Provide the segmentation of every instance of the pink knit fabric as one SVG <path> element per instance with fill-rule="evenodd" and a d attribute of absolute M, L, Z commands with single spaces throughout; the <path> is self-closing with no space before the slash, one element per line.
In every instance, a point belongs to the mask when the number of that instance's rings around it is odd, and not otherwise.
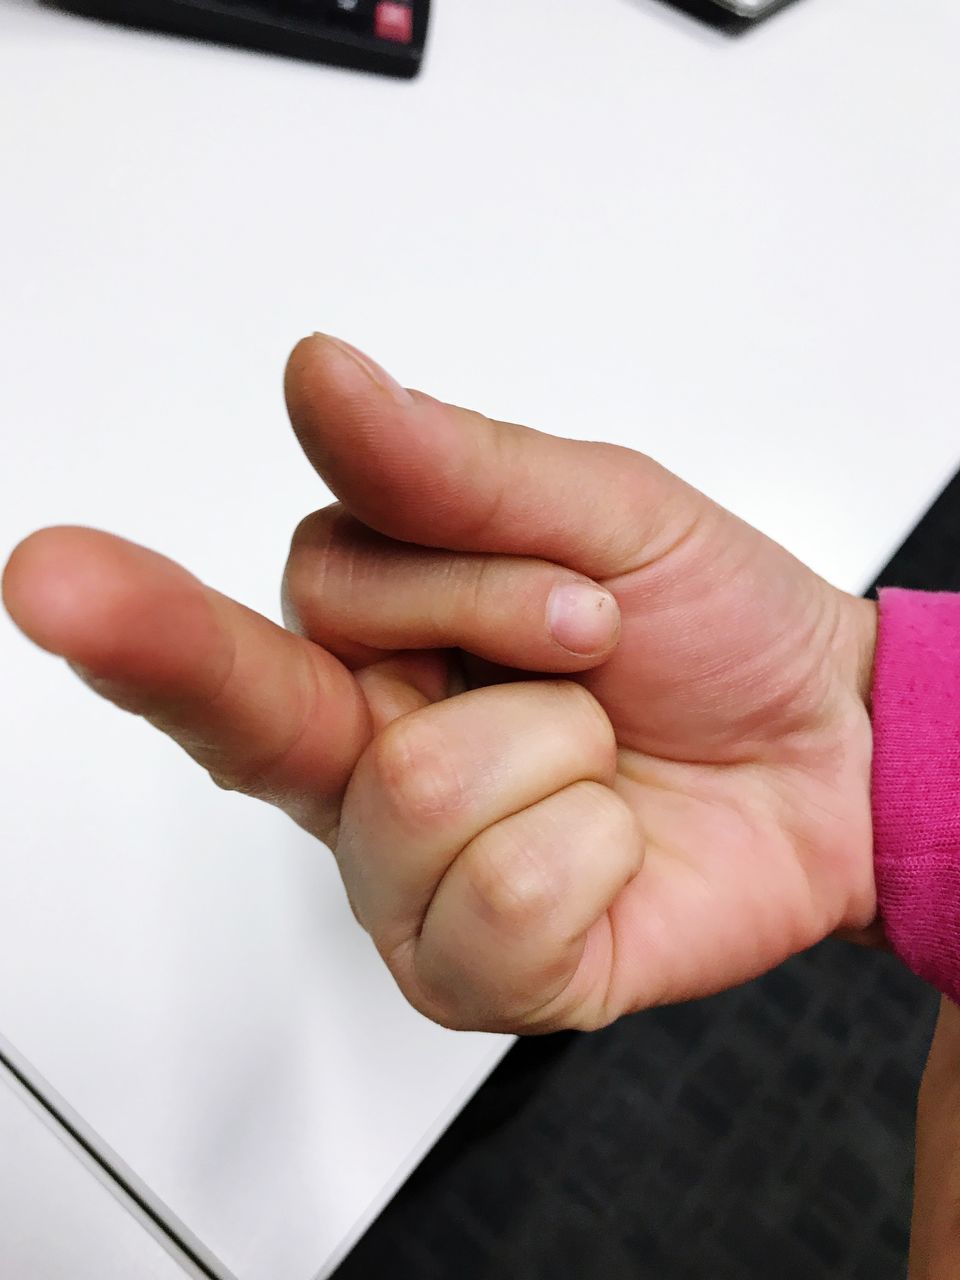
<path fill-rule="evenodd" d="M 960 1003 L 960 595 L 888 588 L 880 590 L 878 638 L 872 689 L 874 744 L 872 783 L 875 865 L 879 912 L 890 944 L 908 968 Z"/>

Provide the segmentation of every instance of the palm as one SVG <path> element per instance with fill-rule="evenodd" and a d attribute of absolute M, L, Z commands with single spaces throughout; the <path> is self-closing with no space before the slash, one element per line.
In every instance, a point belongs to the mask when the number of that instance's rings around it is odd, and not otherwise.
<path fill-rule="evenodd" d="M 869 795 L 870 727 L 862 701 L 854 697 L 845 630 L 858 603 L 835 591 L 776 544 L 712 504 L 703 513 L 696 529 L 643 568 L 598 579 L 618 596 L 623 624 L 617 651 L 604 665 L 579 677 L 606 709 L 620 745 L 617 789 L 637 815 L 646 843 L 644 873 L 622 891 L 601 926 L 608 936 L 584 960 L 595 971 L 577 974 L 585 990 L 607 989 L 604 1019 L 655 1003 L 705 995 L 758 975 L 841 926 L 864 927 L 873 916 Z"/>
<path fill-rule="evenodd" d="M 867 715 L 841 666 L 847 620 L 842 597 L 774 543 L 719 508 L 710 506 L 695 529 L 653 564 L 603 581 L 618 596 L 623 621 L 619 649 L 605 665 L 580 677 L 607 710 L 621 745 L 618 790 L 636 812 L 647 840 L 644 873 L 624 890 L 610 911 L 610 1003 L 614 1014 L 660 1001 L 703 995 L 757 975 L 842 925 L 865 925 L 873 915 L 869 797 L 870 736 Z"/>
<path fill-rule="evenodd" d="M 809 822 L 801 815 L 805 797 L 815 806 L 817 790 L 827 790 L 817 778 L 785 783 L 773 767 L 745 765 L 715 766 L 669 763 L 637 752 L 623 751 L 617 787 L 641 820 L 647 840 L 644 872 L 623 891 L 609 912 L 611 934 L 610 1009 L 612 1015 L 658 1003 L 706 995 L 758 975 L 792 954 L 820 940 L 840 923 L 837 913 L 854 860 L 838 842 L 835 819 Z M 861 822 L 861 815 L 850 814 L 851 828 Z"/>

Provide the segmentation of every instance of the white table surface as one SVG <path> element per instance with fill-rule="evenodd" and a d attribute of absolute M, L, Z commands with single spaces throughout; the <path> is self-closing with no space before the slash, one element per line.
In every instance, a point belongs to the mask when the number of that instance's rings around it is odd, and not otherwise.
<path fill-rule="evenodd" d="M 960 461 L 955 343 L 960 309 L 959 8 L 955 0 L 801 0 L 741 40 L 720 36 L 653 0 L 437 2 L 424 75 L 410 84 L 106 27 L 15 0 L 0 0 L 0 552 L 41 524 L 76 522 L 113 530 L 178 558 L 202 578 L 278 619 L 278 575 L 294 523 L 328 497 L 300 457 L 282 410 L 278 384 L 285 353 L 302 332 L 327 328 L 365 347 L 408 384 L 563 434 L 607 438 L 648 451 L 772 534 L 844 588 L 862 589 Z M 310 1280 L 334 1264 L 507 1046 L 505 1039 L 440 1031 L 406 1008 L 348 915 L 328 853 L 273 810 L 220 791 L 155 731 L 102 703 L 3 619 L 0 1033 L 219 1276 L 250 1280 Z"/>
<path fill-rule="evenodd" d="M 148 1221 L 113 1191 L 93 1162 L 67 1139 L 12 1076 L 0 1065 L 0 1273 L 9 1280 L 184 1280 L 202 1275 L 185 1258 L 174 1259 Z"/>

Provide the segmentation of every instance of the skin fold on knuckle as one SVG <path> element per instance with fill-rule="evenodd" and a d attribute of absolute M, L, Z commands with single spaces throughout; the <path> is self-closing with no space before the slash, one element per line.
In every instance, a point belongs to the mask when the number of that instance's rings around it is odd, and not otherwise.
<path fill-rule="evenodd" d="M 207 759 L 202 762 L 214 784 L 222 790 L 240 793 L 283 808 L 291 790 L 284 783 L 282 776 L 309 733 L 321 700 L 320 684 L 316 669 L 310 662 L 300 659 L 300 696 L 295 700 L 300 710 L 291 728 L 280 742 L 268 750 L 255 756 L 244 753 L 240 758 L 232 750 L 224 751 L 210 746 L 206 748 Z M 218 696 L 225 696 L 229 687 L 229 681 Z"/>
<path fill-rule="evenodd" d="M 284 623 L 287 629 L 303 636 L 309 633 L 317 601 L 322 598 L 329 560 L 329 549 L 334 537 L 339 514 L 336 508 L 324 508 L 308 514 L 297 525 L 292 536 L 281 585 L 281 606 Z"/>
<path fill-rule="evenodd" d="M 232 760 L 206 765 L 207 774 L 218 789 L 248 796 L 283 808 L 288 798 L 288 788 L 278 781 L 278 776 L 299 747 L 310 728 L 310 716 L 305 713 L 294 733 L 275 751 L 254 760 L 245 761 L 241 764 Z"/>
<path fill-rule="evenodd" d="M 467 618 L 478 619 L 487 618 L 502 600 L 500 574 L 494 571 L 501 568 L 502 562 L 488 556 L 476 556 L 467 561 L 468 575 L 464 587 L 464 613 Z"/>
<path fill-rule="evenodd" d="M 534 834 L 528 833 L 518 836 L 507 830 L 494 828 L 471 841 L 464 854 L 468 871 L 467 883 L 471 909 L 486 925 L 509 938 L 525 938 L 532 932 L 545 927 L 560 907 L 567 884 L 561 868 L 550 860 L 550 852 Z"/>
<path fill-rule="evenodd" d="M 468 933 L 472 916 L 502 940 L 504 962 L 488 971 L 471 968 L 462 956 L 445 964 L 436 954 L 418 968 L 422 989 L 433 1008 L 454 1009 L 458 1024 L 471 1029 L 526 1034 L 540 1034 L 567 1027 L 590 1029 L 610 1021 L 593 993 L 578 992 L 573 982 L 592 921 L 565 918 L 564 908 L 578 892 L 577 874 L 562 857 L 553 857 L 558 842 L 575 831 L 586 847 L 595 847 L 606 864 L 603 876 L 611 902 L 637 871 L 638 830 L 634 816 L 619 796 L 602 784 L 587 780 L 573 785 L 564 796 L 564 804 L 540 830 L 516 835 L 490 831 L 467 846 L 471 859 L 465 921 L 460 933 Z M 515 947 L 516 964 L 506 959 Z M 610 905 L 598 902 L 598 915 Z"/>
<path fill-rule="evenodd" d="M 549 919 L 557 909 L 564 889 L 563 880 L 526 839 L 516 840 L 491 830 L 474 839 L 460 855 L 459 870 L 463 877 L 455 903 L 447 902 L 439 915 L 428 916 L 420 935 L 393 948 L 386 961 L 408 1001 L 428 1018 L 452 1029 L 509 1032 L 521 1026 L 525 1009 L 543 1004 L 545 983 L 551 992 L 568 976 L 569 959 L 549 952 Z M 485 945 L 470 944 L 478 928 L 486 938 Z M 491 940 L 499 954 L 493 961 L 488 953 Z M 546 948 L 540 948 L 540 936 L 546 939 Z"/>
<path fill-rule="evenodd" d="M 467 791 L 463 779 L 457 770 L 449 746 L 435 728 L 414 712 L 390 723 L 378 736 L 371 748 L 371 764 L 375 785 L 389 808 L 404 826 L 416 832 L 443 827 L 462 813 L 467 803 Z"/>

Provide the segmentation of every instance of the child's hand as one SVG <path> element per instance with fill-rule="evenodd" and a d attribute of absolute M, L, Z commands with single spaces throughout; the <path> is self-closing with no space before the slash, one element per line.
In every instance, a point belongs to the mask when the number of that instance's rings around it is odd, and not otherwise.
<path fill-rule="evenodd" d="M 833 589 L 780 548 L 638 453 L 605 445 L 560 440 L 405 393 L 336 343 L 315 337 L 299 345 L 288 368 L 288 402 L 300 443 L 342 504 L 300 522 L 285 575 L 283 613 L 294 635 L 207 588 L 157 554 L 88 529 L 45 529 L 18 546 L 5 570 L 4 601 L 18 624 L 42 646 L 67 657 L 94 687 L 168 731 L 221 783 L 278 803 L 302 825 L 333 844 L 352 904 L 409 1000 L 434 1019 L 455 1026 L 520 1031 L 601 1025 L 634 1008 L 709 993 L 756 975 L 836 929 L 863 929 L 875 917 L 869 784 L 871 737 L 867 704 L 875 629 L 875 607 Z M 607 586 L 614 600 L 597 591 L 550 632 L 548 601 L 555 586 L 582 583 L 583 575 Z M 523 679 L 533 673 L 574 674 L 575 679 Z"/>

